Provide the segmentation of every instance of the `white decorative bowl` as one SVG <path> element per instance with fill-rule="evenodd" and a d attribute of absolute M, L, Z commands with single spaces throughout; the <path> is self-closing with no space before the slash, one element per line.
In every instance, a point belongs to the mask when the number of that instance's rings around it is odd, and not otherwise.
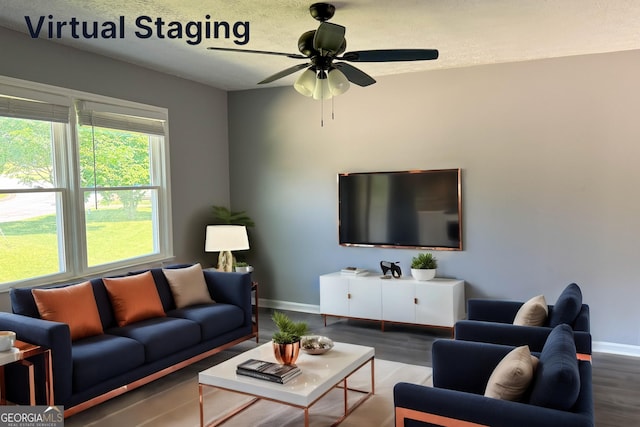
<path fill-rule="evenodd" d="M 309 354 L 314 355 L 318 355 L 323 354 L 327 352 L 333 348 L 334 344 L 332 340 L 324 336 L 312 335 L 301 337 L 301 342 L 300 349 Z"/>
<path fill-rule="evenodd" d="M 415 269 L 411 268 L 411 273 L 414 278 L 419 281 L 426 281 L 430 280 L 434 278 L 436 273 L 436 269 Z"/>

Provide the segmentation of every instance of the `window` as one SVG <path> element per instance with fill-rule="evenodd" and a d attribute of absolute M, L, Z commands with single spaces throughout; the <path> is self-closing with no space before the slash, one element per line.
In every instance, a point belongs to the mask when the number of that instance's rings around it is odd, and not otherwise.
<path fill-rule="evenodd" d="M 166 110 L 70 91 L 30 84 L 23 86 L 3 84 L 0 79 L 0 288 L 18 283 L 31 284 L 92 274 L 167 259 L 172 255 L 167 149 Z"/>

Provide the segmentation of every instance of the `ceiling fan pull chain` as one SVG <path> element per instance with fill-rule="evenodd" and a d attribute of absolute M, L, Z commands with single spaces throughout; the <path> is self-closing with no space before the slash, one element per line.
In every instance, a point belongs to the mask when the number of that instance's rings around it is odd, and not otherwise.
<path fill-rule="evenodd" d="M 324 99 L 321 98 L 321 127 L 325 126 L 324 125 Z"/>
<path fill-rule="evenodd" d="M 334 105 L 334 101 L 335 97 L 332 97 L 331 100 L 332 105 L 331 106 L 331 119 L 334 120 L 335 118 L 334 109 L 335 111 Z"/>

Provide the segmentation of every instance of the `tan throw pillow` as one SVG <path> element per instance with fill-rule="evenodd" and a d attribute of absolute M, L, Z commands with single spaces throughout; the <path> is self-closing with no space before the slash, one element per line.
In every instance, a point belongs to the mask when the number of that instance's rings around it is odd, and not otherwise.
<path fill-rule="evenodd" d="M 540 326 L 544 325 L 548 315 L 548 307 L 545 299 L 543 295 L 534 297 L 524 303 L 518 311 L 513 322 L 514 325 L 527 326 Z"/>
<path fill-rule="evenodd" d="M 152 274 L 149 270 L 144 273 L 116 278 L 103 278 L 103 282 L 106 288 L 113 307 L 118 326 L 122 327 L 137 321 L 155 317 L 166 317 Z"/>
<path fill-rule="evenodd" d="M 33 289 L 32 293 L 41 318 L 47 320 L 69 324 L 72 341 L 82 338 L 102 334 L 103 330 L 91 283 L 87 281 L 80 284 L 50 289 Z"/>
<path fill-rule="evenodd" d="M 197 304 L 210 303 L 214 302 L 209 293 L 201 266 L 199 263 L 189 267 L 176 269 L 164 269 L 162 270 L 169 284 L 177 308 L 181 308 Z"/>
<path fill-rule="evenodd" d="M 505 400 L 516 401 L 523 397 L 533 378 L 538 359 L 532 356 L 528 346 L 522 346 L 516 348 L 508 353 L 498 364 L 490 376 L 484 395 L 488 397 Z"/>

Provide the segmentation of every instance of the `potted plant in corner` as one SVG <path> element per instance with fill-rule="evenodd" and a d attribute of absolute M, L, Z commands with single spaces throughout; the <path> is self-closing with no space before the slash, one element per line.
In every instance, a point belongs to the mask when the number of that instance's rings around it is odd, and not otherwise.
<path fill-rule="evenodd" d="M 307 326 L 306 322 L 294 322 L 288 316 L 281 312 L 275 311 L 271 317 L 274 322 L 277 330 L 272 337 L 275 359 L 281 364 L 288 365 L 294 364 L 297 359 L 300 348 L 300 338 L 307 333 Z"/>
<path fill-rule="evenodd" d="M 214 219 L 213 221 L 213 225 L 237 225 L 246 227 L 248 236 L 250 235 L 248 229 L 254 227 L 255 223 L 245 211 L 232 211 L 228 208 L 224 206 L 219 206 L 213 205 L 212 210 Z M 252 272 L 254 268 L 244 261 L 246 256 L 246 251 L 244 255 L 238 255 L 238 258 L 244 260 L 235 262 L 237 257 L 233 256 L 233 269 L 237 272 Z M 251 249 L 246 250 L 250 253 Z"/>
<path fill-rule="evenodd" d="M 243 225 L 248 228 L 256 226 L 255 225 L 254 221 L 249 217 L 245 211 L 233 211 L 223 206 L 212 206 L 214 218 L 217 224 L 238 225 Z"/>
<path fill-rule="evenodd" d="M 430 253 L 421 253 L 414 257 L 413 257 L 411 265 L 411 274 L 416 280 L 423 281 L 431 280 L 435 277 L 437 265 L 437 259 Z"/>

